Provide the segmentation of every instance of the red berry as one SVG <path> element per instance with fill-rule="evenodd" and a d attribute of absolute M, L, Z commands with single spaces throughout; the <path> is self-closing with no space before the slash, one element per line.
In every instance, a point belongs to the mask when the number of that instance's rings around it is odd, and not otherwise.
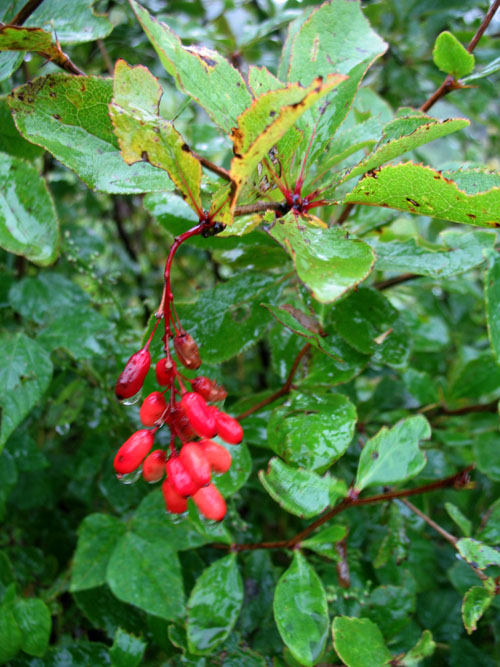
<path fill-rule="evenodd" d="M 200 484 L 192 478 L 180 457 L 176 455 L 171 457 L 166 464 L 166 472 L 172 486 L 178 494 L 184 497 L 192 496 L 200 488 Z"/>
<path fill-rule="evenodd" d="M 215 382 L 204 376 L 198 376 L 191 381 L 191 384 L 194 391 L 202 395 L 206 401 L 217 401 L 224 400 L 227 396 L 226 390 Z"/>
<path fill-rule="evenodd" d="M 175 337 L 173 341 L 175 351 L 181 364 L 190 369 L 195 369 L 199 368 L 201 364 L 201 360 L 198 348 L 195 341 L 189 333 L 184 333 Z"/>
<path fill-rule="evenodd" d="M 120 375 L 116 384 L 115 393 L 118 399 L 121 400 L 134 396 L 142 387 L 151 363 L 151 357 L 148 349 L 143 348 L 131 356 Z"/>
<path fill-rule="evenodd" d="M 165 473 L 165 453 L 161 450 L 153 450 L 145 459 L 142 466 L 142 477 L 149 483 L 153 483 L 162 479 Z"/>
<path fill-rule="evenodd" d="M 181 399 L 181 406 L 185 411 L 190 422 L 195 431 L 200 437 L 211 438 L 217 434 L 217 428 L 215 418 L 211 413 L 203 397 L 199 394 L 195 392 L 186 392 Z"/>
<path fill-rule="evenodd" d="M 157 381 L 160 386 L 167 386 L 171 384 L 175 376 L 175 363 L 172 359 L 162 358 L 157 362 L 156 367 L 156 375 Z"/>
<path fill-rule="evenodd" d="M 203 451 L 213 470 L 220 473 L 225 473 L 231 467 L 232 459 L 230 452 L 223 446 L 211 440 L 206 439 L 199 442 L 198 445 Z"/>
<path fill-rule="evenodd" d="M 168 478 L 162 482 L 162 491 L 167 511 L 171 513 L 181 514 L 187 511 L 187 500 L 176 492 Z"/>
<path fill-rule="evenodd" d="M 226 504 L 224 499 L 218 490 L 212 483 L 199 489 L 193 496 L 193 500 L 201 513 L 208 519 L 219 521 L 223 519 L 226 513 Z"/>
<path fill-rule="evenodd" d="M 211 478 L 211 470 L 210 463 L 204 452 L 196 442 L 190 442 L 182 446 L 179 457 L 192 479 L 200 485 L 198 486 L 203 486 L 209 483 Z"/>
<path fill-rule="evenodd" d="M 188 417 L 180 402 L 176 402 L 174 408 L 168 414 L 169 417 L 167 421 L 172 428 L 175 435 L 177 435 L 182 442 L 187 442 L 192 440 L 197 435 L 193 427 L 190 422 Z"/>
<path fill-rule="evenodd" d="M 142 423 L 146 426 L 153 426 L 162 416 L 166 410 L 167 406 L 165 399 L 162 393 L 158 392 L 153 392 L 147 396 L 143 402 L 140 409 L 140 418 Z"/>
<path fill-rule="evenodd" d="M 115 471 L 119 474 L 127 474 L 132 472 L 138 468 L 143 460 L 150 450 L 153 444 L 154 436 L 151 430 L 142 429 L 137 431 L 131 435 L 119 449 L 116 455 L 113 463 Z"/>
<path fill-rule="evenodd" d="M 243 429 L 238 421 L 229 415 L 221 411 L 217 411 L 215 417 L 216 421 L 217 433 L 221 439 L 230 444 L 239 444 L 243 438 Z"/>

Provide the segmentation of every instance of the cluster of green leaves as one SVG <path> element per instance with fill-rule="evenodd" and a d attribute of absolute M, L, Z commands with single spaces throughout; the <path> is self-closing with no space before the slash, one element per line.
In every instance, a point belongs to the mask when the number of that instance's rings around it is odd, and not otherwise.
<path fill-rule="evenodd" d="M 495 77 L 500 68 L 497 37 L 484 36 L 473 57 L 464 47 L 480 24 L 484 3 L 449 1 L 443 9 L 426 2 L 330 0 L 319 7 L 302 3 L 169 3 L 169 16 L 155 16 L 158 3 L 110 3 L 105 17 L 99 3 L 44 0 L 22 27 L 7 25 L 24 3 L 11 0 L 0 17 L 0 221 L 1 304 L 0 355 L 0 519 L 0 662 L 15 665 L 307 665 L 344 663 L 348 667 L 498 664 L 500 553 L 500 440 L 497 403 L 500 396 L 500 212 L 500 166 L 494 129 L 500 126 Z M 118 406 L 111 390 L 124 363 L 135 350 L 161 295 L 165 249 L 174 236 L 191 227 L 205 208 L 228 226 L 217 238 L 191 238 L 178 253 L 172 279 L 180 320 L 201 346 L 202 371 L 228 388 L 227 411 L 246 414 L 244 444 L 231 448 L 233 467 L 214 481 L 228 502 L 229 513 L 221 525 L 203 521 L 192 506 L 184 518 L 166 515 L 161 494 L 141 480 L 124 486 L 113 476 L 111 460 L 119 444 L 140 424 L 137 406 Z M 411 490 L 446 478 L 474 463 L 475 488 L 447 488 L 413 497 L 418 513 L 401 499 L 351 508 L 287 547 L 287 543 L 327 510 L 395 488 Z M 305 163 L 302 196 L 318 191 L 327 204 L 308 216 L 260 211 L 241 215 L 240 206 L 282 202 L 280 183 L 293 190 Z M 460 89 L 436 106 L 436 118 L 417 109 L 442 80 L 440 71 L 475 87 Z M 274 550 L 245 546 L 280 539 L 283 546 Z M 270 403 L 265 402 L 283 386 L 294 367 L 293 382 Z M 335 225 L 345 205 L 354 206 L 346 223 Z M 154 388 L 153 372 L 145 382 L 144 396 Z M 427 514 L 438 523 L 439 534 L 424 522 Z M 162 354 L 159 339 L 151 347 L 155 360 Z M 166 446 L 169 436 L 161 429 L 157 446 Z M 206 169 L 207 160 L 222 166 L 224 172 Z"/>

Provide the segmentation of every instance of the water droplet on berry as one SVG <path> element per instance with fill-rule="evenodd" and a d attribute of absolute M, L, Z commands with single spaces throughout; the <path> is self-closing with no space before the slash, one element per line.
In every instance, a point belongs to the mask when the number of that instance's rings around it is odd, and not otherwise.
<path fill-rule="evenodd" d="M 127 406 L 134 405 L 141 399 L 141 389 L 138 393 L 131 397 L 124 399 L 121 400 L 120 403 Z"/>
<path fill-rule="evenodd" d="M 68 423 L 63 423 L 65 424 L 60 424 L 56 425 L 55 429 L 58 434 L 62 436 L 62 435 L 66 435 L 69 432 L 70 428 L 70 424 Z"/>
<path fill-rule="evenodd" d="M 174 524 L 178 524 L 183 522 L 187 517 L 188 516 L 188 512 L 187 511 L 183 513 L 179 514 L 174 514 L 167 511 L 165 511 L 166 514 L 170 523 Z"/>
<path fill-rule="evenodd" d="M 140 477 L 142 473 L 142 465 L 136 470 L 127 474 L 117 474 L 116 477 L 121 483 L 126 485 L 135 483 Z"/>

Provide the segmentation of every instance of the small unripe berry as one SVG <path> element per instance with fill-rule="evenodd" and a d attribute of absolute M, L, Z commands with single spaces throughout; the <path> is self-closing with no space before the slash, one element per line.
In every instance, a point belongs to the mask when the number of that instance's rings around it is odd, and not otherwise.
<path fill-rule="evenodd" d="M 169 386 L 173 382 L 175 375 L 175 363 L 172 359 L 162 358 L 157 362 L 155 371 L 157 381 L 160 386 Z"/>
<path fill-rule="evenodd" d="M 205 401 L 201 395 L 195 392 L 186 392 L 181 399 L 181 405 L 187 415 L 189 421 L 196 432 L 200 437 L 211 438 L 215 436 L 217 432 L 217 428 L 215 418 L 211 413 Z"/>
<path fill-rule="evenodd" d="M 175 455 L 168 460 L 166 464 L 166 472 L 172 486 L 178 494 L 184 497 L 188 497 L 193 495 L 200 488 L 200 484 L 192 478 L 179 456 Z"/>
<path fill-rule="evenodd" d="M 209 483 L 211 478 L 211 470 L 210 463 L 203 451 L 196 442 L 190 442 L 182 446 L 179 457 L 192 479 L 200 485 L 198 486 L 203 486 Z"/>
<path fill-rule="evenodd" d="M 229 451 L 221 445 L 209 439 L 199 441 L 198 445 L 203 451 L 213 470 L 220 473 L 225 473 L 230 467 L 232 463 L 232 457 Z"/>
<path fill-rule="evenodd" d="M 142 466 L 142 475 L 145 481 L 152 483 L 156 482 L 162 479 L 165 473 L 165 454 L 163 450 L 153 450 L 145 459 Z"/>
<path fill-rule="evenodd" d="M 140 418 L 142 423 L 146 426 L 153 426 L 163 415 L 167 407 L 165 399 L 161 392 L 153 392 L 147 396 L 143 402 L 140 409 Z"/>
<path fill-rule="evenodd" d="M 220 438 L 229 444 L 239 444 L 243 438 L 243 429 L 238 421 L 229 415 L 219 410 L 213 406 L 210 407 L 212 413 L 215 417 L 216 423 L 217 433 Z"/>
<path fill-rule="evenodd" d="M 193 495 L 193 500 L 201 513 L 208 519 L 219 521 L 223 519 L 226 513 L 226 504 L 224 499 L 218 490 L 213 484 L 210 484 L 201 488 Z"/>
<path fill-rule="evenodd" d="M 153 444 L 154 438 L 153 432 L 142 428 L 131 435 L 119 449 L 114 459 L 113 467 L 118 474 L 127 474 L 132 472 L 138 468 L 143 460 L 150 450 Z"/>
<path fill-rule="evenodd" d="M 115 393 L 118 399 L 121 400 L 134 396 L 142 388 L 145 378 L 150 367 L 151 357 L 148 349 L 143 348 L 131 356 L 121 373 L 117 381 L 115 389 Z"/>
<path fill-rule="evenodd" d="M 171 513 L 181 514 L 187 511 L 187 500 L 176 492 L 168 478 L 162 482 L 162 491 L 167 511 Z"/>
<path fill-rule="evenodd" d="M 200 367 L 201 363 L 201 359 L 197 345 L 192 337 L 189 333 L 185 333 L 176 336 L 173 340 L 174 348 L 181 364 L 190 369 L 196 369 Z"/>

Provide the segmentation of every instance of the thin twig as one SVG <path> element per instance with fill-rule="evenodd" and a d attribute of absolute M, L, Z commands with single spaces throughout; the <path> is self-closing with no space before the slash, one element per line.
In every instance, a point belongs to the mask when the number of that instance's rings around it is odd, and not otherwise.
<path fill-rule="evenodd" d="M 191 153 L 204 167 L 228 181 L 232 180 L 228 170 L 212 162 L 207 158 L 203 156 L 198 154 L 191 149 Z"/>
<path fill-rule="evenodd" d="M 42 4 L 43 0 L 29 0 L 14 17 L 9 23 L 9 25 L 22 26 L 32 13 Z"/>
<path fill-rule="evenodd" d="M 363 498 L 357 498 L 354 493 L 345 498 L 336 506 L 314 521 L 302 531 L 290 539 L 272 542 L 224 545 L 220 544 L 212 546 L 221 549 L 227 549 L 234 552 L 262 549 L 294 549 L 315 530 L 348 508 L 389 501 L 414 495 L 418 495 L 444 488 L 468 488 L 470 477 L 469 473 L 473 469 L 472 465 L 451 476 L 416 488 L 392 491 Z"/>
<path fill-rule="evenodd" d="M 414 279 L 422 277 L 422 276 L 417 274 L 411 273 L 407 273 L 384 280 L 374 284 L 373 286 L 375 289 L 382 290 L 407 282 Z"/>
<path fill-rule="evenodd" d="M 339 217 L 335 222 L 336 225 L 341 225 L 346 221 L 355 205 L 351 203 L 347 203 L 344 207 Z"/>
<path fill-rule="evenodd" d="M 421 105 L 420 110 L 424 112 L 428 111 L 437 101 L 453 90 L 463 88 L 465 87 L 452 76 L 448 75 L 436 91 Z M 468 52 L 471 54 L 500 6 L 500 0 L 495 0 L 490 7 L 481 24 L 467 47 Z"/>
<path fill-rule="evenodd" d="M 288 375 L 287 379 L 282 387 L 278 390 L 255 405 L 245 411 L 236 417 L 237 420 L 241 420 L 245 418 L 269 404 L 275 401 L 281 397 L 291 392 L 294 377 L 298 369 L 301 360 L 307 353 L 311 347 L 311 343 L 306 343 L 301 349 L 295 359 Z"/>
<path fill-rule="evenodd" d="M 114 73 L 114 68 L 112 60 L 110 57 L 106 47 L 102 39 L 100 38 L 96 40 L 97 45 L 102 57 L 108 71 L 112 77 Z"/>
<path fill-rule="evenodd" d="M 458 539 L 443 528 L 427 515 L 406 499 L 402 499 L 401 502 L 407 506 L 411 511 L 421 518 L 432 528 L 437 532 L 458 551 L 457 545 Z M 484 581 L 488 580 L 488 577 L 479 569 L 470 563 L 467 563 L 479 578 Z"/>

